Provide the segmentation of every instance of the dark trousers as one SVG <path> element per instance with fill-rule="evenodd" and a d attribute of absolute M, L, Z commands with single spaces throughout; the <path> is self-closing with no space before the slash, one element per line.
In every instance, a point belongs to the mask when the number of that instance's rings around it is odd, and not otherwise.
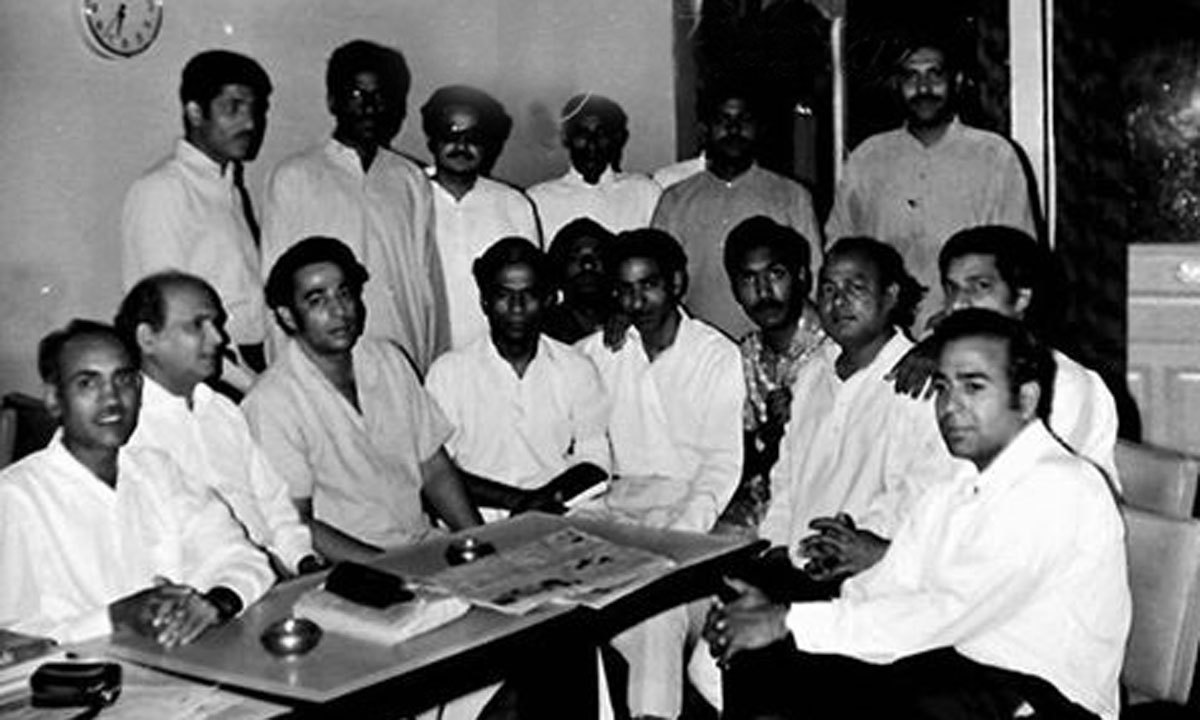
<path fill-rule="evenodd" d="M 885 665 L 875 665 L 843 656 L 810 654 L 798 651 L 790 638 L 757 651 L 744 652 L 734 657 L 724 675 L 724 720 L 823 720 L 827 718 L 896 718 L 919 720 L 1012 720 L 1023 704 L 1032 707 L 1031 717 L 1040 720 L 1096 720 L 1097 716 L 1066 699 L 1053 685 L 1039 678 L 978 663 L 948 648 L 926 652 Z"/>

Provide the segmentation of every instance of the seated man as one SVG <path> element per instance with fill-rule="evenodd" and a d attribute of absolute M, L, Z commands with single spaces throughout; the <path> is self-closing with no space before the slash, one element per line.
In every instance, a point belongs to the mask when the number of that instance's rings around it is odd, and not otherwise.
<path fill-rule="evenodd" d="M 313 551 L 311 535 L 291 501 L 288 488 L 252 438 L 246 420 L 235 404 L 205 384 L 219 377 L 223 352 L 228 339 L 224 331 L 225 311 L 215 289 L 201 278 L 176 271 L 166 271 L 148 276 L 133 286 L 122 302 L 114 324 L 127 341 L 139 350 L 143 379 L 141 419 L 128 447 L 155 447 L 171 455 L 178 465 L 186 468 L 224 501 L 251 541 L 265 551 L 279 573 L 286 577 L 323 566 Z"/>
<path fill-rule="evenodd" d="M 944 313 L 948 314 L 967 307 L 986 308 L 1023 321 L 1035 332 L 1044 333 L 1047 310 L 1044 274 L 1052 261 L 1035 240 L 1023 231 L 1003 226 L 980 226 L 957 232 L 942 247 L 938 259 L 945 301 Z M 1052 352 L 1057 369 L 1048 424 L 1052 432 L 1082 456 L 1096 463 L 1119 487 L 1114 458 L 1118 421 L 1115 401 L 1100 376 L 1056 349 Z M 905 362 L 897 372 L 903 388 L 920 393 L 933 369 L 933 360 L 918 346 L 915 357 Z"/>
<path fill-rule="evenodd" d="M 332 238 L 316 236 L 299 241 L 280 256 L 267 279 L 267 303 L 291 340 L 242 404 L 249 424 L 269 460 L 287 481 L 302 519 L 310 526 L 317 551 L 333 560 L 364 560 L 383 548 L 419 541 L 433 529 L 422 508 L 422 499 L 453 529 L 479 524 L 480 518 L 442 446 L 452 429 L 420 383 L 409 358 L 390 342 L 363 337 L 362 287 L 370 277 L 346 245 Z"/>
<path fill-rule="evenodd" d="M 816 309 L 808 300 L 812 284 L 808 243 L 799 233 L 762 215 L 747 219 L 733 229 L 724 243 L 724 263 L 735 298 L 757 327 L 740 342 L 747 394 L 743 415 L 744 437 L 744 459 L 741 483 L 719 519 L 717 529 L 722 532 L 755 532 L 770 500 L 769 474 L 778 457 L 780 441 L 791 414 L 792 386 L 801 368 L 828 342 Z"/>
<path fill-rule="evenodd" d="M 604 268 L 616 290 L 617 308 L 631 321 L 619 350 L 609 350 L 600 331 L 580 342 L 586 354 L 596 363 L 612 406 L 609 428 L 616 477 L 607 496 L 580 508 L 580 512 L 598 512 L 610 518 L 655 527 L 705 532 L 710 530 L 733 493 L 741 474 L 742 448 L 741 413 L 746 393 L 737 347 L 717 330 L 684 314 L 679 303 L 687 284 L 686 258 L 679 244 L 662 230 L 644 229 L 622 233 L 603 250 Z M 675 608 L 615 637 L 614 644 L 630 664 L 628 698 L 630 716 L 675 718 L 682 709 L 683 655 L 690 622 L 685 608 Z"/>
<path fill-rule="evenodd" d="M 237 615 L 269 589 L 274 577 L 265 558 L 248 543 L 222 503 L 183 479 L 183 470 L 158 449 L 124 447 L 138 422 L 142 380 L 131 351 L 112 327 L 78 319 L 40 342 L 38 360 L 48 410 L 62 425 L 49 446 L 0 472 L 0 625 L 21 632 L 51 636 L 62 642 L 77 642 L 117 631 L 134 631 L 169 647 L 191 642 L 208 628 Z"/>
<path fill-rule="evenodd" d="M 610 460 L 606 433 L 607 404 L 593 363 L 576 350 L 541 334 L 541 319 L 549 294 L 545 255 L 527 239 L 509 236 L 496 242 L 474 262 L 473 271 L 490 332 L 461 349 L 442 355 L 431 368 L 425 385 L 454 429 L 445 447 L 465 479 L 476 505 L 509 510 L 538 509 L 561 510 L 563 501 L 606 479 Z"/>
<path fill-rule="evenodd" d="M 1017 322 L 989 311 L 971 309 L 946 319 L 934 334 L 940 365 L 935 379 L 937 423 L 950 453 L 965 460 L 955 481 L 934 486 L 918 500 L 881 562 L 844 583 L 839 599 L 786 603 L 767 596 L 752 584 L 730 581 L 739 597 L 711 614 L 704 633 L 725 667 L 726 718 L 839 718 L 843 717 L 962 718 L 1117 718 L 1119 708 L 1118 681 L 1131 614 L 1121 517 L 1100 472 L 1056 442 L 1045 426 L 1054 369 L 1049 353 Z"/>
<path fill-rule="evenodd" d="M 577 218 L 566 225 L 555 235 L 548 249 L 548 266 L 559 297 L 546 309 L 543 324 L 545 334 L 563 343 L 573 344 L 604 327 L 612 311 L 612 296 L 602 263 L 603 248 L 616 237 L 602 226 L 589 218 Z"/>
<path fill-rule="evenodd" d="M 594 361 L 612 405 L 609 427 L 616 479 L 610 497 L 632 520 L 652 526 L 707 532 L 729 500 L 740 478 L 742 455 L 741 413 L 745 395 L 739 354 L 735 345 L 711 326 L 685 315 L 679 303 L 687 284 L 686 258 L 678 243 L 661 230 L 642 229 L 622 233 L 603 249 L 603 264 L 615 290 L 617 309 L 631 320 L 619 349 L 610 350 L 599 331 L 580 342 L 581 349 Z"/>

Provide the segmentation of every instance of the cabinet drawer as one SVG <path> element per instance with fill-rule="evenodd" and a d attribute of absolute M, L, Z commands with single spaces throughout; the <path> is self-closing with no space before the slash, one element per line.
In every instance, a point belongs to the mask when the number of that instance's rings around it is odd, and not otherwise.
<path fill-rule="evenodd" d="M 1194 295 L 1200 298 L 1200 245 L 1179 244 L 1175 245 L 1131 245 L 1129 249 L 1129 291 L 1131 298 L 1141 295 L 1162 296 Z"/>

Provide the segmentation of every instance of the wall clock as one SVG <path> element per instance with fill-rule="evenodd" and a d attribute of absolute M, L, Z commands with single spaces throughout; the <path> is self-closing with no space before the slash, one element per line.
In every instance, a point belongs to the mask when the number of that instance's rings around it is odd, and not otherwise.
<path fill-rule="evenodd" d="M 89 47 L 100 55 L 110 58 L 129 58 L 144 52 L 154 43 L 161 30 L 164 12 L 163 0 L 76 0 L 79 4 L 83 35 Z"/>

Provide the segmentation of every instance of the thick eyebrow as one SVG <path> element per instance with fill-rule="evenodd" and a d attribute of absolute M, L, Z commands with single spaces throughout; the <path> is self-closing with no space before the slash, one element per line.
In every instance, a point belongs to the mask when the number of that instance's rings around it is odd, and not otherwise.
<path fill-rule="evenodd" d="M 994 378 L 988 373 L 981 371 L 964 371 L 955 374 L 955 379 L 962 381 L 977 380 L 982 380 L 990 383 L 994 382 Z"/>
<path fill-rule="evenodd" d="M 95 370 L 86 368 L 77 371 L 67 376 L 66 381 L 69 382 L 73 382 L 77 380 L 85 378 L 98 377 L 101 373 Z"/>

